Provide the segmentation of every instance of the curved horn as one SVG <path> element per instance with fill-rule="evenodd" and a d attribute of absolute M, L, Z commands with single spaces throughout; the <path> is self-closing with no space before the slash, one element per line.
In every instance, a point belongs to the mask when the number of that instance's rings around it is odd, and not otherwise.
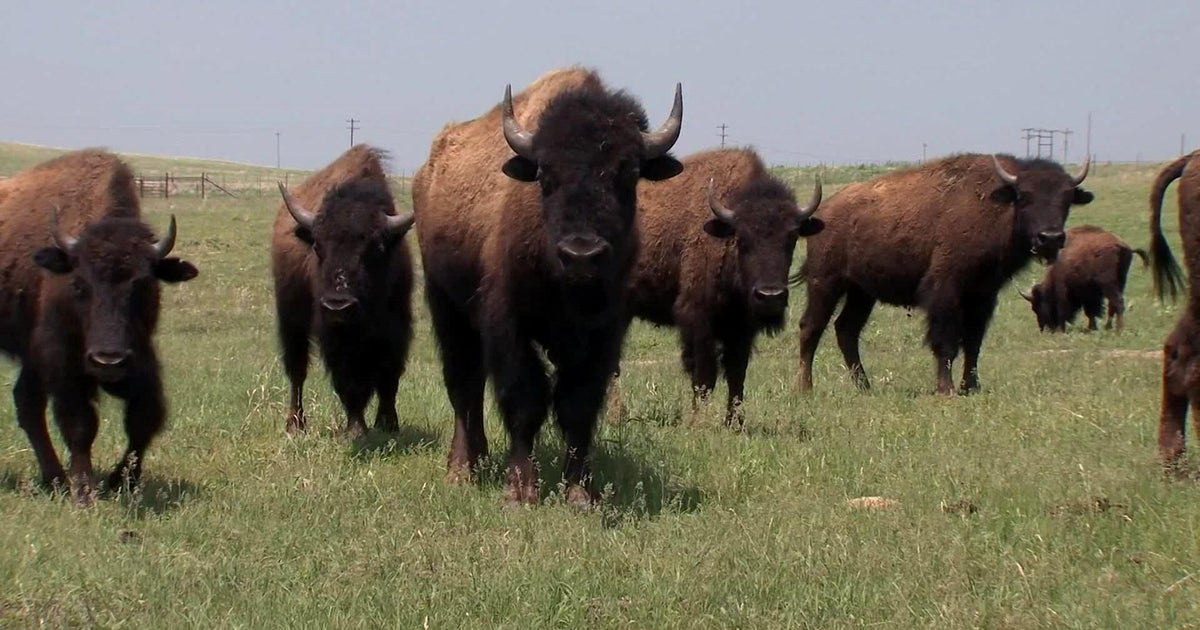
<path fill-rule="evenodd" d="M 281 181 L 278 186 L 286 207 L 296 222 L 303 227 L 308 229 L 312 229 L 316 216 L 299 204 L 291 195 Z"/>
<path fill-rule="evenodd" d="M 1018 293 L 1021 297 L 1027 301 L 1032 303 L 1034 300 L 1032 293 L 1024 291 L 1018 289 Z"/>
<path fill-rule="evenodd" d="M 822 186 L 819 175 L 816 178 L 815 185 L 812 197 L 808 205 L 798 210 L 797 215 L 798 220 L 802 222 L 806 220 L 813 215 L 820 205 L 822 198 Z"/>
<path fill-rule="evenodd" d="M 1077 187 L 1085 180 L 1088 174 L 1090 166 L 1090 154 L 1085 157 L 1085 159 L 1081 171 L 1078 175 L 1073 178 L 1073 185 Z"/>
<path fill-rule="evenodd" d="M 414 222 L 415 216 L 413 212 L 408 212 L 397 215 L 388 215 L 386 218 L 386 229 L 390 234 L 397 235 L 403 235 L 410 229 Z"/>
<path fill-rule="evenodd" d="M 159 260 L 165 258 L 172 250 L 175 244 L 177 232 L 177 228 L 175 215 L 172 213 L 165 235 L 154 244 L 155 252 Z"/>
<path fill-rule="evenodd" d="M 61 208 L 56 204 L 52 213 L 51 222 L 51 231 L 54 243 L 58 248 L 69 254 L 75 247 L 78 243 L 78 239 L 70 236 L 64 235 L 60 232 L 58 217 Z"/>
<path fill-rule="evenodd" d="M 511 85 L 506 85 L 504 98 L 502 102 L 503 128 L 504 137 L 512 150 L 519 156 L 529 160 L 534 160 L 533 153 L 533 134 L 523 128 L 514 116 L 511 92 Z"/>
<path fill-rule="evenodd" d="M 653 159 L 661 156 L 669 151 L 674 145 L 680 135 L 682 122 L 683 106 L 681 84 L 677 82 L 672 110 L 667 119 L 658 130 L 650 133 L 643 132 L 643 137 L 646 150 L 646 159 Z"/>
<path fill-rule="evenodd" d="M 713 214 L 719 219 L 724 222 L 733 225 L 736 221 L 736 217 L 734 213 L 720 202 L 715 193 L 714 182 L 710 177 L 708 189 L 708 200 L 709 206 Z"/>
<path fill-rule="evenodd" d="M 1017 184 L 1018 177 L 1006 171 L 1001 165 L 996 155 L 992 154 L 995 174 L 1004 182 L 1009 185 L 1014 186 Z"/>

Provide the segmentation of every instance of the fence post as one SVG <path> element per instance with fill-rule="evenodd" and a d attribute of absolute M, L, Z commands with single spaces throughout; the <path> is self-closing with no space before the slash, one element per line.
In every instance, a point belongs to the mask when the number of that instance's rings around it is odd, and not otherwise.
<path fill-rule="evenodd" d="M 145 192 L 145 180 L 144 176 L 140 176 L 138 179 L 139 194 L 139 198 L 144 198 Z"/>
<path fill-rule="evenodd" d="M 169 195 L 169 191 L 170 179 L 169 172 L 164 172 L 164 178 L 163 197 L 168 199 Z"/>
<path fill-rule="evenodd" d="M 206 198 L 205 186 L 206 180 L 206 173 L 202 172 L 200 180 L 200 192 L 202 200 Z"/>

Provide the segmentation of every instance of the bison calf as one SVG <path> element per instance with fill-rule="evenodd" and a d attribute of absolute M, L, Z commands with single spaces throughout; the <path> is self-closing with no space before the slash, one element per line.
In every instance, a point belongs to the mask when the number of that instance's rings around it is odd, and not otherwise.
<path fill-rule="evenodd" d="M 382 165 L 381 151 L 359 144 L 297 187 L 294 195 L 280 185 L 284 201 L 273 228 L 272 251 L 279 333 L 285 370 L 292 390 L 285 428 L 290 432 L 304 429 L 303 388 L 307 373 L 311 336 L 316 337 L 334 388 L 347 414 L 346 432 L 353 437 L 366 433 L 364 411 L 373 391 L 379 398 L 374 428 L 393 432 L 399 427 L 394 402 L 411 338 L 412 261 L 403 237 L 414 221 L 411 213 L 397 214 Z"/>
<path fill-rule="evenodd" d="M 18 174 L 4 183 L 0 195 L 0 268 L 5 269 L 0 287 L 0 349 L 22 363 L 13 392 L 18 422 L 30 440 L 45 485 L 61 485 L 67 478 L 47 431 L 45 409 L 48 399 L 70 455 L 68 480 L 77 504 L 90 504 L 97 488 L 90 455 L 100 422 L 93 402 L 101 389 L 125 401 L 124 424 L 128 445 L 124 456 L 107 480 L 109 489 L 138 483 L 146 449 L 165 423 L 166 405 L 159 365 L 152 339 L 159 318 L 161 282 L 187 282 L 199 273 L 191 263 L 169 256 L 176 239 L 175 217 L 159 240 L 142 221 L 130 169 L 114 155 L 96 149 L 67 154 Z"/>
<path fill-rule="evenodd" d="M 821 188 L 818 181 L 809 205 L 799 208 L 790 189 L 769 174 L 756 152 L 741 149 L 704 152 L 684 159 L 684 173 L 668 181 L 646 184 L 640 199 L 638 221 L 643 244 L 631 281 L 632 314 L 660 325 L 674 325 L 679 328 L 684 369 L 690 374 L 694 393 L 694 406 L 715 387 L 719 355 L 729 388 L 726 424 L 739 417 L 746 372 L 755 337 L 761 330 L 773 335 L 782 328 L 788 300 L 787 277 L 798 238 L 819 232 L 823 224 L 810 218 L 820 204 Z"/>
<path fill-rule="evenodd" d="M 1053 264 L 1049 266 L 1042 281 L 1020 296 L 1029 301 L 1041 331 L 1064 331 L 1082 308 L 1089 321 L 1089 330 L 1097 330 L 1096 319 L 1102 315 L 1105 299 L 1108 305 L 1106 329 L 1111 329 L 1115 318 L 1117 331 L 1122 330 L 1124 325 L 1124 292 L 1129 268 L 1134 254 L 1147 261 L 1145 250 L 1131 248 L 1115 235 L 1095 226 L 1086 225 L 1067 229 L 1066 243 Z"/>
<path fill-rule="evenodd" d="M 1068 175 L 1059 164 L 1046 160 L 970 154 L 954 156 L 847 186 L 822 205 L 816 216 L 826 222 L 827 228 L 807 241 L 808 255 L 799 277 L 808 287 L 808 304 L 801 320 L 801 388 L 811 390 L 813 357 L 826 325 L 843 296 L 846 300 L 835 323 L 838 344 L 856 384 L 864 389 L 870 386 L 859 355 L 859 336 L 877 302 L 924 309 L 928 317 L 927 342 L 935 354 L 938 394 L 953 394 L 951 367 L 961 348 L 965 356 L 961 389 L 967 392 L 979 388 L 977 369 L 978 354 L 1002 286 L 1035 256 L 1052 261 L 1065 241 L 1064 225 L 1072 205 L 1091 203 L 1093 194 L 1079 187 L 1088 173 L 1088 161 L 1077 176 Z"/>
<path fill-rule="evenodd" d="M 1175 161 L 1164 168 L 1154 182 L 1150 198 L 1151 226 L 1151 262 L 1155 287 L 1160 299 L 1169 293 L 1173 298 L 1184 285 L 1182 273 L 1171 252 L 1161 228 L 1161 209 L 1164 192 L 1173 180 L 1178 179 L 1179 223 L 1187 269 L 1187 305 L 1175 328 L 1167 338 L 1164 346 L 1161 407 L 1158 436 L 1158 448 L 1164 464 L 1172 467 L 1183 453 L 1185 444 L 1185 426 L 1189 404 L 1200 404 L 1200 152 L 1194 152 Z M 1200 431 L 1200 416 L 1194 416 L 1193 421 Z"/>

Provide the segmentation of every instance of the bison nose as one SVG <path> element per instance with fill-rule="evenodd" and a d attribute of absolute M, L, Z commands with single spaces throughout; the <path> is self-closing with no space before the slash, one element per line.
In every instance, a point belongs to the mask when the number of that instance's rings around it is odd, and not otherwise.
<path fill-rule="evenodd" d="M 560 241 L 558 245 L 558 255 L 564 265 L 576 265 L 593 261 L 597 259 L 609 250 L 609 245 L 601 239 L 594 236 L 573 236 Z"/>
<path fill-rule="evenodd" d="M 325 310 L 332 312 L 342 312 L 351 308 L 357 304 L 357 299 L 347 296 L 327 296 L 321 298 L 320 303 Z"/>
<path fill-rule="evenodd" d="M 1035 246 L 1040 249 L 1051 249 L 1056 250 L 1061 249 L 1065 242 L 1065 235 L 1063 231 L 1055 230 L 1046 230 L 1038 233 L 1035 238 Z"/>
<path fill-rule="evenodd" d="M 125 364 L 132 355 L 132 352 L 127 350 L 115 351 L 92 351 L 87 354 L 87 358 L 93 365 L 103 368 L 110 368 L 119 367 Z"/>
<path fill-rule="evenodd" d="M 788 291 L 785 287 L 771 286 L 763 286 L 754 289 L 754 298 L 758 301 L 766 303 L 773 302 L 785 302 L 788 295 Z"/>

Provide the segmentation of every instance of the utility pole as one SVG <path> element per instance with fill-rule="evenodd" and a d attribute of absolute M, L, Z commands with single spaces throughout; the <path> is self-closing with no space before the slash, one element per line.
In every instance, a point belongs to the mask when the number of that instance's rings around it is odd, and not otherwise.
<path fill-rule="evenodd" d="M 276 142 L 277 165 L 277 169 L 281 169 L 280 148 L 280 132 L 275 132 Z"/>
<path fill-rule="evenodd" d="M 345 120 L 348 124 L 348 128 L 350 132 L 350 146 L 353 147 L 354 145 L 354 133 L 357 129 L 361 129 L 356 124 L 362 121 L 352 118 Z"/>
<path fill-rule="evenodd" d="M 1063 136 L 1063 156 L 1062 163 L 1068 163 L 1069 159 L 1068 160 L 1069 137 L 1073 132 L 1069 129 L 1065 129 L 1060 132 Z"/>
<path fill-rule="evenodd" d="M 922 146 L 922 163 L 924 163 L 927 159 L 927 143 L 923 141 Z"/>
<path fill-rule="evenodd" d="M 719 137 L 720 135 L 720 146 L 722 149 L 725 148 L 727 135 L 726 131 L 728 126 L 723 123 L 717 127 L 720 129 Z"/>

